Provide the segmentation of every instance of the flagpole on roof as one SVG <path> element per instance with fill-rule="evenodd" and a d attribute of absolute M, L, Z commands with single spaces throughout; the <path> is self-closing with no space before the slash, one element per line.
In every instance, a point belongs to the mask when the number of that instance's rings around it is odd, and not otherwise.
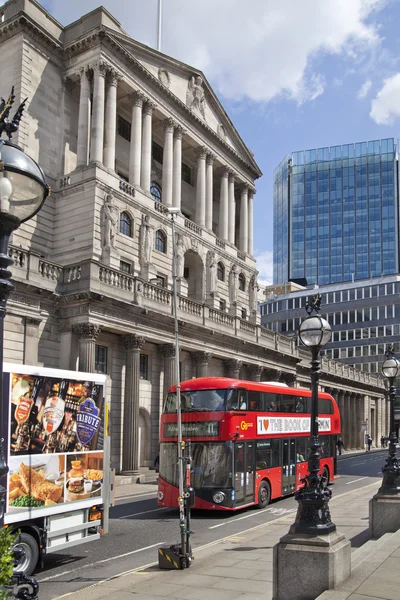
<path fill-rule="evenodd" d="M 162 0 L 158 0 L 158 34 L 157 49 L 160 53 L 161 51 L 162 29 Z"/>

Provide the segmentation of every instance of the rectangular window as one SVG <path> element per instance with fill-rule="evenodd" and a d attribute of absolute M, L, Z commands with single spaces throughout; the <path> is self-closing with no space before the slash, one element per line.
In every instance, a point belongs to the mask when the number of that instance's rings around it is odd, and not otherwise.
<path fill-rule="evenodd" d="M 280 464 L 280 439 L 270 439 L 257 442 L 256 455 L 256 469 L 261 469 L 278 467 Z"/>
<path fill-rule="evenodd" d="M 140 354 L 140 379 L 144 380 L 148 380 L 148 355 Z"/>
<path fill-rule="evenodd" d="M 220 312 L 221 311 L 225 311 L 226 309 L 226 301 L 224 300 L 220 300 L 219 305 Z"/>
<path fill-rule="evenodd" d="M 157 275 L 154 279 L 151 280 L 151 284 L 152 282 L 153 284 L 163 288 L 166 288 L 166 277 L 161 275 Z"/>
<path fill-rule="evenodd" d="M 118 114 L 118 126 L 117 124 L 118 135 L 119 135 L 125 139 L 130 142 L 131 136 L 131 124 Z"/>
<path fill-rule="evenodd" d="M 121 260 L 120 263 L 120 271 L 127 274 L 131 274 L 131 264 L 127 262 Z"/>
<path fill-rule="evenodd" d="M 163 164 L 163 148 L 155 142 L 153 140 L 152 145 L 152 158 L 160 164 Z"/>
<path fill-rule="evenodd" d="M 100 373 L 107 374 L 107 360 L 108 348 L 105 346 L 95 345 L 95 372 Z"/>
<path fill-rule="evenodd" d="M 247 312 L 245 308 L 244 307 L 241 311 L 241 318 L 244 320 L 246 320 L 247 316 Z"/>
<path fill-rule="evenodd" d="M 191 171 L 190 167 L 184 163 L 182 163 L 182 180 L 189 184 L 190 185 L 192 184 Z"/>

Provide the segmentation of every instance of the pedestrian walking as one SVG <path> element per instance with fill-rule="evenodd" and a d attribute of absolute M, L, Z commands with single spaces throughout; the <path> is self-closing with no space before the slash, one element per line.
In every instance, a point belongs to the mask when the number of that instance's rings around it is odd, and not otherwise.
<path fill-rule="evenodd" d="M 342 451 L 344 447 L 344 443 L 341 437 L 339 437 L 337 441 L 337 446 L 339 457 L 342 453 Z"/>
<path fill-rule="evenodd" d="M 383 435 L 381 438 L 381 448 L 384 448 L 385 446 L 385 439 Z"/>
<path fill-rule="evenodd" d="M 372 438 L 369 436 L 368 435 L 367 442 L 368 450 L 366 451 L 370 452 L 372 443 Z"/>

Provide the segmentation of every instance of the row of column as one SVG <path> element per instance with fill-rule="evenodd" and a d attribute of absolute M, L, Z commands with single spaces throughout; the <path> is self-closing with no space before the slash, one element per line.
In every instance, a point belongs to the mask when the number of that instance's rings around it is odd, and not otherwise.
<path fill-rule="evenodd" d="M 77 167 L 87 166 L 89 161 L 102 164 L 111 170 L 115 170 L 115 156 L 117 121 L 117 86 L 121 76 L 109 65 L 103 61 L 80 70 L 80 95 L 78 125 L 77 158 Z M 149 193 L 151 184 L 152 138 L 152 113 L 156 107 L 154 103 L 138 90 L 128 95 L 132 107 L 129 164 L 129 182 Z M 182 154 L 182 139 L 186 131 L 170 117 L 164 120 L 164 138 L 162 184 L 162 195 L 164 204 L 181 208 Z M 195 223 L 212 231 L 213 219 L 214 155 L 205 147 L 200 147 L 197 153 L 197 170 Z M 219 236 L 223 241 L 235 244 L 235 221 L 236 217 L 235 188 L 235 173 L 225 165 L 220 172 L 220 187 Z M 253 255 L 253 197 L 256 190 L 243 183 L 240 198 L 240 218 L 238 248 L 245 253 Z M 93 72 L 93 104 L 91 112 L 91 76 Z"/>
<path fill-rule="evenodd" d="M 367 433 L 373 437 L 373 443 L 377 448 L 380 444 L 380 437 L 389 434 L 385 427 L 386 419 L 386 412 L 387 402 L 381 398 L 375 398 L 375 406 L 372 411 L 369 406 L 370 400 L 367 396 L 347 391 L 340 391 L 335 394 L 335 390 L 331 391 L 337 398 L 341 419 L 342 437 L 345 449 L 358 448 L 365 448 L 365 434 Z M 365 428 L 361 427 L 364 423 Z"/>

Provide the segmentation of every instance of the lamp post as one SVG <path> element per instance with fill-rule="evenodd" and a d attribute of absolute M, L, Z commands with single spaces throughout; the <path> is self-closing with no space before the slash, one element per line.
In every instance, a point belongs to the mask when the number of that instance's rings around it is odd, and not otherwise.
<path fill-rule="evenodd" d="M 39 212 L 50 190 L 41 167 L 18 146 L 11 142 L 12 135 L 17 129 L 24 109 L 25 101 L 19 107 L 11 122 L 7 119 L 14 101 L 13 87 L 7 103 L 3 99 L 0 105 L 0 137 L 4 132 L 10 137 L 8 141 L 0 139 L 0 482 L 8 472 L 4 442 L 7 427 L 5 419 L 7 411 L 3 403 L 7 400 L 3 397 L 3 363 L 4 341 L 4 323 L 7 300 L 14 287 L 10 281 L 11 273 L 8 268 L 13 262 L 8 255 L 8 244 L 11 233 L 19 227 L 21 223 L 26 222 Z M 0 484 L 0 531 L 4 524 L 4 517 L 6 506 L 6 489 Z"/>
<path fill-rule="evenodd" d="M 299 504 L 295 522 L 291 527 L 290 533 L 319 535 L 333 533 L 337 527 L 332 523 L 328 503 L 332 493 L 326 486 L 323 477 L 319 475 L 320 467 L 320 443 L 318 435 L 318 385 L 320 373 L 320 349 L 329 342 L 331 335 L 331 328 L 328 322 L 319 315 L 321 298 L 318 293 L 306 306 L 307 318 L 301 323 L 299 331 L 299 338 L 303 345 L 310 349 L 312 354 L 311 369 L 311 412 L 310 441 L 308 467 L 308 473 L 303 481 L 304 485 L 296 492 L 295 497 Z"/>
<path fill-rule="evenodd" d="M 381 370 L 383 375 L 389 382 L 390 421 L 390 426 L 389 447 L 388 456 L 385 464 L 382 469 L 383 475 L 382 485 L 377 494 L 386 495 L 390 495 L 399 494 L 400 490 L 400 466 L 396 454 L 396 450 L 397 438 L 395 430 L 394 408 L 395 390 L 395 379 L 399 372 L 400 364 L 394 353 L 394 348 L 392 344 L 385 353 L 386 359 L 383 364 Z"/>

